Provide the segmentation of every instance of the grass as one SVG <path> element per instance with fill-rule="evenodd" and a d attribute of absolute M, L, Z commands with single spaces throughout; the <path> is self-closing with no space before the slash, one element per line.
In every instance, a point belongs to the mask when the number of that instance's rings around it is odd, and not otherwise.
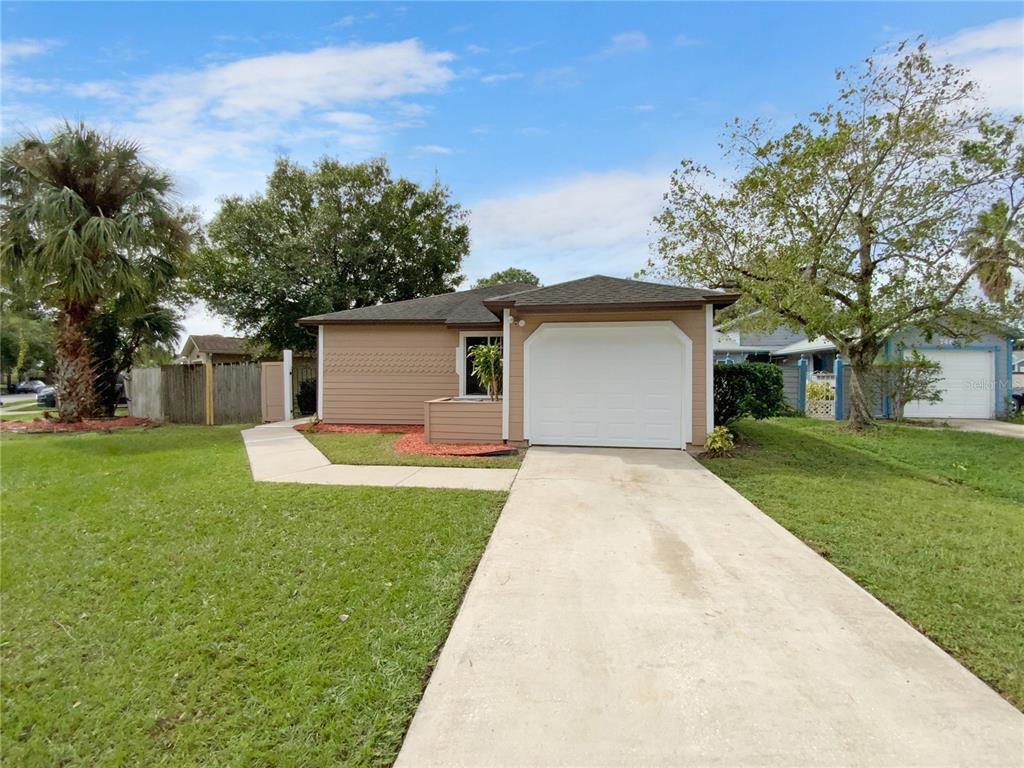
<path fill-rule="evenodd" d="M 0 415 L 0 421 L 31 421 L 42 416 L 46 412 L 56 416 L 57 412 L 57 408 L 50 406 L 40 406 L 34 401 L 25 402 L 3 407 L 3 411 Z M 115 416 L 129 416 L 127 407 L 120 406 L 115 409 Z"/>
<path fill-rule="evenodd" d="M 742 446 L 735 457 L 703 460 L 707 467 L 940 645 L 1019 708 L 1024 708 L 1024 472 L 1024 440 L 985 434 L 884 425 L 877 432 L 859 435 L 840 430 L 835 423 L 801 419 L 776 419 L 763 422 L 742 421 L 736 426 Z"/>
<path fill-rule="evenodd" d="M 174 765 L 387 766 L 393 761 L 432 664 L 504 501 L 501 493 L 401 488 L 334 487 L 252 483 L 237 427 L 167 427 L 102 434 L 4 436 L 2 440 L 2 682 L 4 762 L 11 765 Z"/>
<path fill-rule="evenodd" d="M 398 453 L 393 449 L 394 444 L 402 435 L 394 433 L 343 433 L 309 432 L 306 437 L 333 463 L 339 464 L 463 467 L 516 468 L 520 466 L 522 458 L 518 451 L 514 455 L 486 457 L 442 456 Z"/>

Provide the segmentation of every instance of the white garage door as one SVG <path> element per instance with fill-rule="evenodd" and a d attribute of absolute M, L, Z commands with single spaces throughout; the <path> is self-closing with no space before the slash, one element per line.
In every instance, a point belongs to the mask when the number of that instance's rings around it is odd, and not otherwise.
<path fill-rule="evenodd" d="M 938 387 L 943 391 L 943 399 L 936 403 L 912 401 L 905 407 L 905 416 L 920 418 L 994 418 L 994 355 L 991 351 L 968 350 L 922 350 L 923 355 L 941 364 L 943 378 Z"/>
<path fill-rule="evenodd" d="M 525 420 L 531 444 L 681 448 L 684 440 L 684 417 L 689 419 L 689 399 L 692 388 L 689 378 L 691 351 L 689 341 L 672 323 L 543 324 L 528 340 L 525 347 Z"/>

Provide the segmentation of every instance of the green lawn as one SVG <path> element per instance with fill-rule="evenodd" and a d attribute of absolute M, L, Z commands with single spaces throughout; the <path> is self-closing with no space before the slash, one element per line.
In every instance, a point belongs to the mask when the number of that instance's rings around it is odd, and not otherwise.
<path fill-rule="evenodd" d="M 877 432 L 859 436 L 839 429 L 835 423 L 793 418 L 738 423 L 741 446 L 736 458 L 704 459 L 705 465 L 961 661 L 1018 707 L 1024 706 L 1024 440 L 983 434 L 885 425 Z"/>
<path fill-rule="evenodd" d="M 37 418 L 41 418 L 44 413 L 48 412 L 52 414 L 56 414 L 56 408 L 51 406 L 41 406 L 32 400 L 31 402 L 21 403 L 9 406 L 4 406 L 3 411 L 0 415 L 0 421 L 31 421 Z M 120 406 L 115 411 L 115 416 L 128 416 L 128 411 L 127 407 Z"/>
<path fill-rule="evenodd" d="M 392 446 L 402 435 L 394 433 L 326 433 L 308 432 L 306 437 L 334 464 L 425 466 L 511 468 L 519 468 L 522 459 L 520 453 L 507 456 L 481 457 L 441 456 L 397 453 Z"/>
<path fill-rule="evenodd" d="M 238 427 L 169 427 L 102 434 L 6 436 L 2 439 L 2 739 L 5 764 L 26 766 L 93 765 L 389 765 L 394 758 L 429 671 L 505 498 L 501 493 L 401 488 L 333 487 L 254 483 L 250 479 Z"/>

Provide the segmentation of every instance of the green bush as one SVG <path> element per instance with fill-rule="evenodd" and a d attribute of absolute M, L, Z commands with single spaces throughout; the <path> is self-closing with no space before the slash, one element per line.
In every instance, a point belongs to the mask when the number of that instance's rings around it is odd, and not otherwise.
<path fill-rule="evenodd" d="M 709 456 L 718 457 L 726 455 L 734 448 L 735 444 L 733 436 L 730 430 L 724 426 L 717 426 L 707 435 L 704 446 Z"/>
<path fill-rule="evenodd" d="M 807 400 L 820 400 L 831 401 L 835 399 L 835 389 L 829 384 L 822 381 L 810 381 L 806 383 L 805 394 Z"/>
<path fill-rule="evenodd" d="M 756 419 L 763 419 L 783 413 L 786 408 L 783 390 L 783 376 L 781 368 L 771 363 L 748 363 L 734 364 L 724 363 L 714 365 L 714 416 L 716 425 L 728 425 L 743 416 L 750 416 Z"/>

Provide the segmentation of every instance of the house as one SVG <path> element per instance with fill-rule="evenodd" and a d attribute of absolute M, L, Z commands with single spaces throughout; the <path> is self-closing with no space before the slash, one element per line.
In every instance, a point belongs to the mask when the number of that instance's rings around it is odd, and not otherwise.
<path fill-rule="evenodd" d="M 715 363 L 768 362 L 774 351 L 787 345 L 806 339 L 806 335 L 799 331 L 792 331 L 781 325 L 770 331 L 755 331 L 740 329 L 740 319 L 736 319 L 716 326 L 714 340 Z"/>
<path fill-rule="evenodd" d="M 428 442 L 465 441 L 568 445 L 678 448 L 702 442 L 713 421 L 711 391 L 713 310 L 734 303 L 736 295 L 597 275 L 545 287 L 506 284 L 307 317 L 299 324 L 318 328 L 318 415 L 328 423 L 423 424 Z M 475 379 L 467 357 L 475 344 L 498 342 L 504 349 L 501 399 L 491 402 Z"/>
<path fill-rule="evenodd" d="M 885 343 L 884 358 L 890 359 L 906 350 L 916 349 L 926 357 L 941 364 L 942 378 L 937 386 L 943 393 L 942 401 L 936 402 L 912 401 L 905 407 L 904 416 L 911 418 L 975 418 L 990 419 L 1006 414 L 1011 392 L 1011 362 L 1015 332 L 1011 329 L 998 329 L 972 334 L 970 339 L 947 337 L 927 337 L 919 331 L 912 329 L 892 335 Z M 812 340 L 805 339 L 774 350 L 771 354 L 771 360 L 783 366 L 788 401 L 800 408 L 801 399 L 796 368 L 801 358 L 805 361 L 808 375 L 818 374 L 827 377 L 838 369 L 843 377 L 838 383 L 839 395 L 836 415 L 839 419 L 849 410 L 849 369 L 841 364 L 835 367 L 836 346 L 820 336 Z M 877 416 L 889 416 L 892 406 L 879 396 L 876 408 Z"/>
<path fill-rule="evenodd" d="M 1012 387 L 1016 389 L 1024 387 L 1024 352 L 1014 352 L 1012 358 L 1011 372 L 1012 382 Z"/>
<path fill-rule="evenodd" d="M 180 356 L 187 363 L 226 363 L 249 362 L 252 358 L 244 347 L 246 339 L 238 337 L 229 337 L 216 334 L 212 335 L 190 335 L 184 343 Z"/>

